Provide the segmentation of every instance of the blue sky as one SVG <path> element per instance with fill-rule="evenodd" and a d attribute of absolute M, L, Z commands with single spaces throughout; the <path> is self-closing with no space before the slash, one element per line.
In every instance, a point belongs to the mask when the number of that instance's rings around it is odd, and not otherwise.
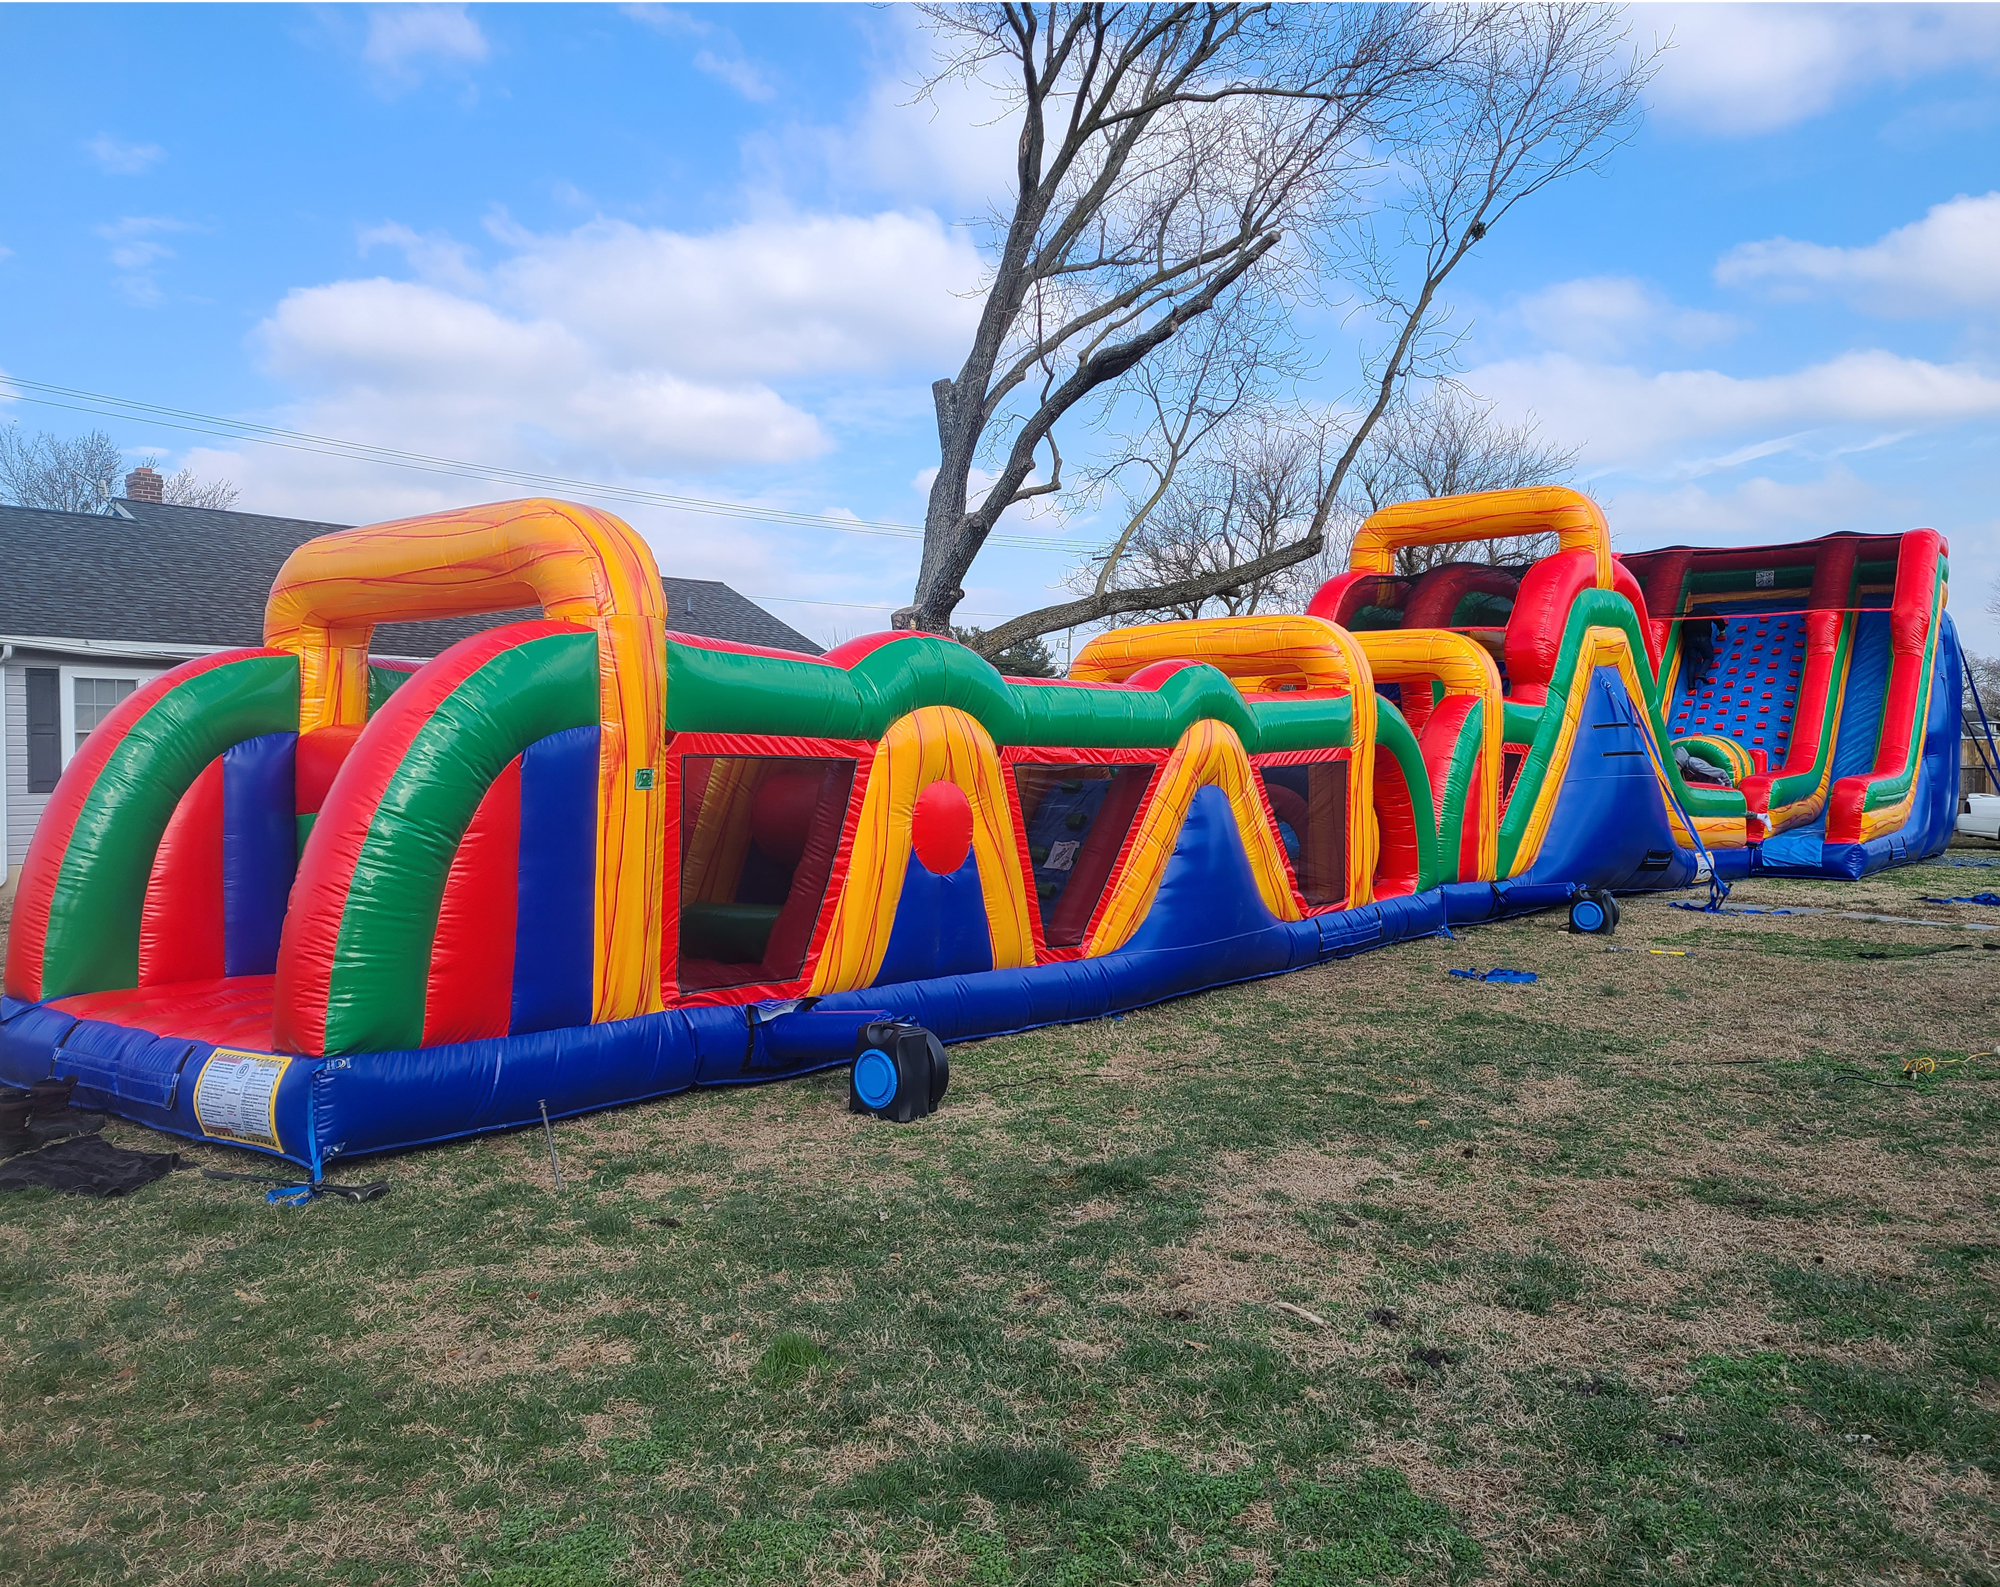
<path fill-rule="evenodd" d="M 410 451 L 798 511 L 915 523 L 935 442 L 926 388 L 961 358 L 980 264 L 968 221 L 1005 182 L 1011 132 L 966 98 L 910 104 L 928 41 L 909 12 L 852 7 L 228 7 L 0 6 L 0 372 Z M 1465 384 L 1582 452 L 1580 477 L 1607 505 L 1620 546 L 1777 541 L 1838 529 L 1941 528 L 1954 545 L 1954 612 L 1974 648 L 2000 652 L 2000 627 L 1984 611 L 2000 560 L 2000 6 L 1892 7 L 1633 7 L 1634 39 L 1673 38 L 1642 131 L 1598 176 L 1577 177 L 1516 211 L 1452 281 Z M 910 590 L 915 542 L 624 507 L 670 573 L 725 578 L 823 640 L 876 628 Z M 244 508 L 356 523 L 517 491 L 0 400 L 28 428 L 106 427 L 126 449 L 238 481 Z M 982 622 L 1044 602 L 1095 524 L 1042 525 L 1056 549 L 990 551 L 975 570 L 964 611 Z M 1352 368 L 1352 352 L 1329 330 L 1327 368 Z"/>

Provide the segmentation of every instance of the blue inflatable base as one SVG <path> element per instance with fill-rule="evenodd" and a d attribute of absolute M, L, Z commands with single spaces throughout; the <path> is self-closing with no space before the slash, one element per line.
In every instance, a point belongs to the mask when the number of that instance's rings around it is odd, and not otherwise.
<path fill-rule="evenodd" d="M 224 1141 L 297 1163 L 317 1179 L 337 1160 L 539 1124 L 544 1106 L 552 1119 L 669 1096 L 695 1087 L 760 1083 L 850 1064 L 861 1050 L 861 1027 L 881 1020 L 912 1020 L 951 1043 L 1104 1017 L 1207 989 L 1276 975 L 1473 922 L 1540 910 L 1568 901 L 1569 886 L 1475 883 L 1285 922 L 1272 921 L 1220 941 L 1139 946 L 1101 958 L 969 973 L 790 1002 L 683 1008 L 621 1021 L 413 1050 L 287 1060 L 269 1099 L 274 1146 L 223 1137 Z M 217 1139 L 195 1115 L 195 1088 L 215 1046 L 74 1016 L 43 1004 L 0 997 L 0 1080 L 21 1085 L 53 1075 L 77 1075 L 76 1103 L 190 1139 Z"/>

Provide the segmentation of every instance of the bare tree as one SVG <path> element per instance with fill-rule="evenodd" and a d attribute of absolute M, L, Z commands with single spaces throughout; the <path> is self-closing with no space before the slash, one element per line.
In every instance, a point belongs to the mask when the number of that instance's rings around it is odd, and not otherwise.
<path fill-rule="evenodd" d="M 95 514 L 112 513 L 112 500 L 122 494 L 123 454 L 111 437 L 99 429 L 78 437 L 63 437 L 42 431 L 25 440 L 14 423 L 0 430 L 0 496 L 13 505 L 56 511 Z M 185 467 L 162 480 L 162 500 L 168 504 L 217 509 L 230 509 L 241 495 L 237 487 L 227 479 L 200 480 Z M 159 457 L 150 455 L 138 466 L 157 470 Z"/>
<path fill-rule="evenodd" d="M 2000 735 L 2000 657 L 1988 657 L 1964 652 L 1966 686 L 1961 704 L 1961 713 L 1967 734 L 1981 733 L 1980 712 L 1983 707 L 1987 722 Z"/>
<path fill-rule="evenodd" d="M 1062 489 L 1056 423 L 1168 343 L 1233 293 L 1278 290 L 1306 257 L 1305 248 L 1278 249 L 1288 234 L 1311 240 L 1329 228 L 1354 182 L 1381 159 L 1370 147 L 1439 68 L 1426 14 L 1415 9 L 1000 4 L 931 8 L 947 57 L 940 79 L 976 74 L 1011 99 L 1022 120 L 1012 210 L 994 216 L 995 259 L 973 345 L 956 378 L 933 384 L 942 460 L 927 506 L 925 544 L 914 605 L 897 614 L 898 625 L 940 631 L 962 597 L 961 580 L 1006 508 Z M 972 470 L 985 452 L 995 453 L 998 475 L 979 503 L 970 502 Z M 1044 480 L 1033 479 L 1042 447 L 1051 461 Z"/>
<path fill-rule="evenodd" d="M 1532 418 L 1514 427 L 1494 420 L 1492 403 L 1484 403 L 1453 382 L 1440 382 L 1424 399 L 1399 406 L 1385 415 L 1356 459 L 1350 475 L 1350 497 L 1358 513 L 1367 514 L 1404 501 L 1561 482 L 1573 471 L 1579 452 L 1543 440 Z M 1399 548 L 1396 557 L 1397 572 L 1409 576 L 1469 555 L 1492 562 L 1532 560 L 1555 550 L 1554 536 L 1524 542 L 1471 542 Z"/>
<path fill-rule="evenodd" d="M 1107 389 L 1106 415 L 1133 417 L 1106 456 L 1083 477 L 1086 491 L 1096 483 L 1113 484 L 1122 498 L 1123 527 L 1105 552 L 1093 558 L 1098 570 L 1088 586 L 1099 597 L 1120 583 L 1125 551 L 1189 466 L 1229 448 L 1235 432 L 1249 428 L 1232 422 L 1248 412 L 1269 413 L 1273 386 L 1301 370 L 1280 338 L 1276 306 L 1239 293 L 1137 366 L 1125 380 Z"/>
<path fill-rule="evenodd" d="M 1052 678 L 1060 675 L 1051 646 L 1041 637 L 1030 637 L 1000 652 L 987 656 L 993 665 L 1006 676 L 1020 678 Z M 952 637 L 972 649 L 987 655 L 983 642 L 983 631 L 976 627 L 953 627 Z"/>
<path fill-rule="evenodd" d="M 1120 591 L 1183 587 L 1214 573 L 1237 573 L 1303 536 L 1317 512 L 1331 452 L 1346 436 L 1298 425 L 1255 407 L 1210 432 L 1209 452 L 1183 462 L 1179 472 L 1108 554 L 1072 574 L 1071 587 L 1099 591 L 1111 581 Z M 1320 583 L 1341 569 L 1354 527 L 1368 514 L 1402 501 L 1562 481 L 1571 472 L 1577 453 L 1541 440 L 1532 421 L 1514 427 L 1495 421 L 1492 407 L 1447 381 L 1416 402 L 1400 405 L 1385 415 L 1353 462 L 1340 508 L 1326 523 L 1326 546 L 1317 556 L 1191 597 L 1139 610 L 1144 619 L 1197 617 L 1214 605 L 1227 614 L 1300 609 Z M 1397 554 L 1398 571 L 1408 576 L 1468 555 L 1495 562 L 1528 560 L 1554 550 L 1553 536 L 1546 541 L 1404 547 Z"/>
<path fill-rule="evenodd" d="M 0 431 L 0 490 L 12 505 L 52 511 L 95 514 L 107 512 L 123 462 L 119 449 L 107 434 L 97 429 L 79 437 L 61 437 L 44 431 L 25 439 L 15 423 Z"/>
<path fill-rule="evenodd" d="M 1144 589 L 1107 576 L 1102 589 L 997 626 L 982 637 L 992 648 L 1121 613 L 1174 608 L 1281 571 L 1320 552 L 1353 460 L 1411 372 L 1440 356 L 1438 290 L 1474 245 L 1520 200 L 1568 172 L 1594 164 L 1622 139 L 1650 66 L 1621 58 L 1622 26 L 1615 11 L 1578 5 L 1461 8 L 1178 5 L 1110 7 L 1005 3 L 932 8 L 947 57 L 940 78 L 981 74 L 1009 96 L 1022 122 L 1012 205 L 995 216 L 990 279 L 972 347 L 957 376 L 933 385 L 942 461 L 927 504 L 924 551 L 913 604 L 895 614 L 896 626 L 943 630 L 969 567 L 1009 506 L 1064 490 L 1057 424 L 1125 379 L 1220 305 L 1269 306 L 1359 290 L 1384 321 L 1347 439 L 1297 537 L 1243 564 Z M 995 483 L 973 502 L 972 471 L 983 456 L 995 463 Z M 1395 243 L 1364 247 L 1369 226 Z"/>
<path fill-rule="evenodd" d="M 1280 424 L 1267 410 L 1251 409 L 1218 436 L 1219 445 L 1182 469 L 1134 528 L 1102 559 L 1094 575 L 1088 565 L 1075 571 L 1074 584 L 1100 592 L 1177 590 L 1210 583 L 1214 574 L 1237 574 L 1304 535 L 1317 514 L 1328 463 L 1328 435 L 1321 429 Z M 1281 568 L 1136 610 L 1149 619 L 1198 618 L 1213 601 L 1226 614 L 1240 615 L 1290 604 L 1294 568 Z"/>
<path fill-rule="evenodd" d="M 198 479 L 189 468 L 183 468 L 162 479 L 162 501 L 167 504 L 216 510 L 229 510 L 240 498 L 240 490 L 228 478 Z M 141 466 L 157 469 L 159 459 L 149 456 Z"/>

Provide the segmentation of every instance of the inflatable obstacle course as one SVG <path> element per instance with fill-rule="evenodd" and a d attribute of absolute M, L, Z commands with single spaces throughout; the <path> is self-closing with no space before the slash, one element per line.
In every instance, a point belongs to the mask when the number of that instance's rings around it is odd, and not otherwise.
<path fill-rule="evenodd" d="M 344 532 L 299 548 L 270 592 L 264 646 L 190 661 L 128 696 L 72 760 L 32 842 L 13 915 L 0 1016 L 0 1079 L 76 1075 L 80 1100 L 171 1132 L 240 1144 L 323 1171 L 327 1162 L 676 1092 L 848 1066 L 851 1107 L 903 1120 L 935 1109 L 948 1077 L 941 1043 L 1099 1015 L 1361 952 L 1454 923 L 1562 906 L 1580 931 L 1616 927 L 1613 893 L 1772 870 L 1853 876 L 1941 848 L 1955 808 L 1957 660 L 1945 611 L 1945 543 L 1931 531 L 1747 551 L 1669 550 L 1618 560 L 1594 503 L 1552 487 L 1407 504 L 1376 515 L 1306 613 L 1157 624 L 1097 635 L 1061 681 L 1006 679 L 965 647 L 928 634 L 874 634 L 815 658 L 671 632 L 648 548 L 615 517 L 554 501 L 513 502 Z M 373 625 L 532 606 L 543 616 L 483 631 L 420 667 L 369 656 Z M 1396 574 L 1399 548 L 1551 537 L 1552 555 Z M 1675 741 L 1734 773 L 1734 787 L 1686 781 Z"/>

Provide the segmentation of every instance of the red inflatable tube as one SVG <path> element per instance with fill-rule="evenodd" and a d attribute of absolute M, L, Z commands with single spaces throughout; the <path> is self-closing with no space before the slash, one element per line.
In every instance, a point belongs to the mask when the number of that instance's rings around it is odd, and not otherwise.
<path fill-rule="evenodd" d="M 1504 653 L 1511 700 L 1526 704 L 1544 704 L 1571 606 L 1583 590 L 1595 587 L 1595 558 L 1588 551 L 1572 551 L 1548 557 L 1534 565 L 1522 579 L 1505 635 Z"/>
<path fill-rule="evenodd" d="M 360 724 L 343 724 L 303 733 L 298 741 L 295 760 L 295 810 L 299 815 L 316 814 L 322 809 L 327 792 L 362 730 Z"/>
<path fill-rule="evenodd" d="M 196 778 L 175 809 L 156 852 L 142 909 L 138 974 L 140 986 L 218 980 L 224 975 L 224 764 L 219 756 Z"/>
<path fill-rule="evenodd" d="M 423 1040 L 425 1046 L 508 1035 L 515 962 L 521 822 L 521 758 L 516 756 L 490 786 L 462 837 L 444 884 L 427 983 Z"/>
<path fill-rule="evenodd" d="M 1404 608 L 1403 629 L 1451 628 L 1457 607 L 1467 595 L 1478 593 L 1515 597 L 1522 576 L 1516 571 L 1477 564 L 1447 564 L 1424 573 L 1417 579 Z"/>
<path fill-rule="evenodd" d="M 1619 559 L 1613 557 L 1613 590 L 1627 599 L 1632 605 L 1638 620 L 1639 630 L 1645 639 L 1648 660 L 1656 680 L 1659 674 L 1664 648 L 1664 627 L 1657 630 L 1649 619 L 1649 610 L 1645 596 L 1637 580 Z"/>
<path fill-rule="evenodd" d="M 330 841 L 318 830 L 302 856 L 284 926 L 274 1007 L 274 1038 L 287 1050 L 305 1053 L 323 1052 L 331 979 L 349 886 L 368 833 L 368 821 L 356 819 L 341 824 L 337 841 Z M 396 773 L 403 757 L 444 700 L 471 674 L 502 652 L 538 636 L 585 632 L 573 624 L 536 620 L 489 629 L 462 641 L 403 686 L 369 725 L 366 739 L 345 756 L 330 793 L 333 804 L 348 810 L 374 810 Z"/>
<path fill-rule="evenodd" d="M 1433 708 L 1417 738 L 1441 822 L 1444 810 L 1442 792 L 1447 786 L 1451 763 L 1465 721 L 1483 702 L 1475 694 L 1453 694 L 1447 696 Z M 1479 812 L 1477 769 L 1467 790 L 1459 852 L 1454 858 L 1440 853 L 1440 876 L 1447 881 L 1477 877 Z M 1456 869 L 1449 868 L 1447 860 L 1455 862 Z"/>
<path fill-rule="evenodd" d="M 1945 542 L 1935 530 L 1919 529 L 1902 536 L 1890 612 L 1891 665 L 1873 770 L 1867 774 L 1843 778 L 1832 787 L 1826 832 L 1828 843 L 1860 842 L 1869 786 L 1879 780 L 1901 777 L 1910 767 L 1913 731 L 1921 701 L 1929 649 L 1932 609 Z"/>
<path fill-rule="evenodd" d="M 1584 591 L 1596 587 L 1595 557 L 1584 551 L 1560 552 L 1535 564 L 1523 578 L 1507 628 L 1504 649 L 1511 699 L 1524 704 L 1546 703 L 1548 685 L 1561 648 L 1570 608 Z M 1641 588 L 1629 569 L 1614 558 L 1613 590 L 1632 604 L 1647 645 L 1647 658 L 1657 676 L 1660 658 Z"/>
<path fill-rule="evenodd" d="M 1656 674 L 1672 627 L 1672 618 L 1680 612 L 1696 553 L 1691 549 L 1679 548 L 1630 559 L 1645 601 L 1642 612 L 1662 614 L 1648 619 L 1646 626 L 1649 650 L 1654 654 Z M 1615 558 L 1622 566 L 1626 560 Z"/>
<path fill-rule="evenodd" d="M 1414 894 L 1419 874 L 1419 852 L 1417 847 L 1414 803 L 1400 764 L 1386 753 L 1376 758 L 1372 804 L 1377 818 L 1379 841 L 1374 890 L 1377 899 Z"/>
<path fill-rule="evenodd" d="M 1330 579 L 1321 586 L 1307 606 L 1307 615 L 1324 618 L 1343 627 L 1351 627 L 1353 619 L 1365 605 L 1402 610 L 1410 588 L 1410 581 L 1371 573 L 1349 572 Z"/>

